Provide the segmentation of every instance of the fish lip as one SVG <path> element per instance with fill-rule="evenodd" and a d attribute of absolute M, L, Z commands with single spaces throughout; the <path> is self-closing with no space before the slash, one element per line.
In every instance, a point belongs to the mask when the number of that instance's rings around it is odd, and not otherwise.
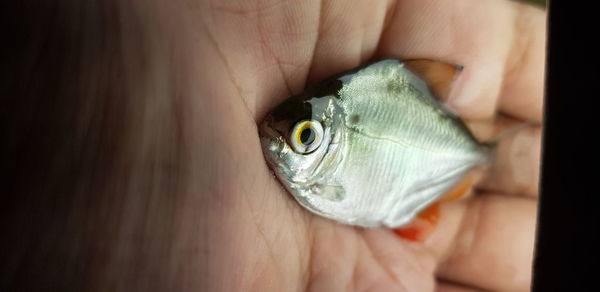
<path fill-rule="evenodd" d="M 271 125 L 273 121 L 273 116 L 269 115 L 259 124 L 258 129 L 259 135 L 261 139 L 264 138 L 276 139 L 280 137 L 284 137 L 284 134 L 282 133 L 278 130 L 272 127 L 271 126 Z"/>
<path fill-rule="evenodd" d="M 278 144 L 278 138 L 282 136 L 278 131 L 269 126 L 272 119 L 268 118 L 259 125 L 259 135 L 260 141 L 264 151 L 273 152 L 272 144 Z M 278 147 L 278 152 L 281 151 L 281 147 Z"/>
<path fill-rule="evenodd" d="M 276 174 L 282 171 L 281 167 L 282 168 L 287 169 L 287 165 L 284 163 L 278 163 L 281 159 L 280 154 L 284 150 L 285 144 L 281 134 L 276 130 L 269 126 L 272 119 L 269 115 L 259 126 L 259 138 L 263 154 L 264 155 L 269 166 Z"/>

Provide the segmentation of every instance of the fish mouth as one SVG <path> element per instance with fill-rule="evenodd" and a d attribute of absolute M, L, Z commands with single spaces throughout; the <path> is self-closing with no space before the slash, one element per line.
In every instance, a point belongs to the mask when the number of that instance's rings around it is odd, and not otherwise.
<path fill-rule="evenodd" d="M 291 183 L 290 178 L 292 175 L 289 165 L 285 161 L 286 143 L 284 138 L 280 132 L 271 127 L 269 120 L 271 119 L 267 119 L 259 125 L 259 135 L 262 151 L 268 166 L 273 172 L 280 182 L 289 192 L 293 194 L 293 192 L 287 184 Z"/>
<path fill-rule="evenodd" d="M 281 133 L 276 129 L 272 126 L 273 122 L 273 117 L 269 114 L 259 125 L 258 129 L 260 138 L 263 139 L 275 139 L 282 136 L 284 135 Z"/>
<path fill-rule="evenodd" d="M 259 127 L 259 136 L 263 149 L 268 149 L 272 152 L 280 147 L 273 147 L 277 144 L 277 140 L 280 140 L 281 134 L 270 126 L 270 119 L 267 119 L 261 123 Z"/>
<path fill-rule="evenodd" d="M 259 135 L 261 139 L 264 138 L 272 138 L 274 133 L 273 134 L 274 130 L 270 127 L 271 118 L 269 117 L 268 116 L 265 120 L 260 123 L 258 128 L 259 132 Z"/>
<path fill-rule="evenodd" d="M 270 126 L 270 119 L 267 119 L 259 125 L 259 137 L 263 153 L 267 161 L 272 167 L 276 167 L 280 158 L 280 154 L 283 150 L 284 144 L 281 134 Z"/>

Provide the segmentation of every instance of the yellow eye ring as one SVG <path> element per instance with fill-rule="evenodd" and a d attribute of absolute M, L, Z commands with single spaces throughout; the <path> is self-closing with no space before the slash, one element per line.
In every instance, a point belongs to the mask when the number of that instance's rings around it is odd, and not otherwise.
<path fill-rule="evenodd" d="M 304 120 L 295 124 L 291 132 L 290 137 L 290 143 L 294 151 L 302 154 L 306 154 L 311 152 L 318 148 L 322 142 L 323 134 L 323 129 L 321 123 L 315 120 Z"/>

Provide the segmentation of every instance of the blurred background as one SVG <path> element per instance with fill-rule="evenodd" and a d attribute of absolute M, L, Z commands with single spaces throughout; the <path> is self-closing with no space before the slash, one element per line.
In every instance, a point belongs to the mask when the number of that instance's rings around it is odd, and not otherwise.
<path fill-rule="evenodd" d="M 519 0 L 519 2 L 524 2 L 540 6 L 541 7 L 546 7 L 546 0 Z"/>

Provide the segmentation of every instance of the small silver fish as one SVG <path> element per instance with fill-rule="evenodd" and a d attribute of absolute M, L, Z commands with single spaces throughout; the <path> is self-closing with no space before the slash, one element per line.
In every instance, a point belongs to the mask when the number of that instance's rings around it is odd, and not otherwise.
<path fill-rule="evenodd" d="M 269 113 L 259 127 L 261 144 L 265 158 L 280 181 L 302 206 L 314 213 L 346 224 L 368 227 L 384 226 L 394 228 L 407 224 L 420 212 L 458 184 L 469 171 L 488 162 L 491 149 L 477 141 L 462 121 L 443 107 L 435 97 L 439 87 L 432 86 L 419 77 L 428 75 L 419 69 L 418 61 L 412 63 L 391 59 L 386 59 L 332 77 L 298 95 L 289 98 Z"/>

